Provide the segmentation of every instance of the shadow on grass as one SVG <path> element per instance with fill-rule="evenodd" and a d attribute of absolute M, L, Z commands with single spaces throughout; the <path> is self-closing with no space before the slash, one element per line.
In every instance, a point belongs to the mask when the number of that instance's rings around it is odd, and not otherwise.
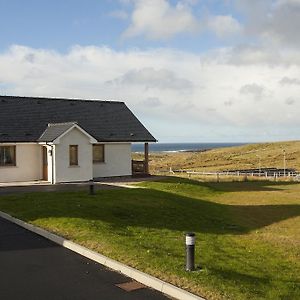
<path fill-rule="evenodd" d="M 300 205 L 226 205 L 182 196 L 176 197 L 170 193 L 148 189 L 143 191 L 152 195 L 149 201 L 153 201 L 151 205 L 144 199 L 136 199 L 136 202 L 128 204 L 128 207 L 111 207 L 112 216 L 115 218 L 115 222 L 111 222 L 111 218 L 103 216 L 106 222 L 109 222 L 115 227 L 131 226 L 151 228 L 167 229 L 179 231 L 193 231 L 205 233 L 222 234 L 245 234 L 253 230 L 259 229 L 281 221 L 300 216 Z"/>
<path fill-rule="evenodd" d="M 245 290 L 245 292 L 251 290 L 251 299 L 299 299 L 300 286 L 300 282 L 296 280 L 287 280 L 283 278 L 276 280 L 271 276 L 266 276 L 265 274 L 253 275 L 247 274 L 246 272 L 230 270 L 231 269 L 212 268 L 210 265 L 209 271 L 218 277 L 222 282 L 230 284 L 230 282 L 234 282 Z M 267 297 L 270 291 L 275 295 Z"/>
<path fill-rule="evenodd" d="M 212 188 L 217 191 L 226 192 L 241 192 L 246 191 L 244 192 L 251 191 L 275 191 L 282 190 L 284 186 L 290 186 L 300 184 L 296 182 L 280 182 L 260 181 L 248 181 L 244 182 L 230 182 L 208 183 L 204 184 Z"/>
<path fill-rule="evenodd" d="M 34 193 L 14 196 L 13 200 L 9 197 L 0 198 L 0 209 L 8 212 L 27 221 L 32 221 L 42 218 L 76 218 L 86 220 L 100 220 L 108 224 L 120 234 L 126 234 L 126 227 L 140 227 L 150 229 L 166 229 L 180 231 L 192 231 L 204 233 L 223 234 L 244 234 L 287 219 L 300 216 L 300 205 L 227 205 L 204 200 L 177 194 L 172 189 L 173 182 L 178 185 L 178 179 L 169 178 L 162 183 L 171 183 L 169 187 L 171 191 L 163 191 L 152 188 L 100 191 L 94 196 L 89 196 L 85 193 Z M 196 192 L 199 187 L 199 193 L 203 192 L 201 188 L 210 186 L 213 190 L 217 184 L 210 185 L 188 180 L 180 180 L 181 184 L 188 184 L 187 188 L 196 187 Z M 247 182 L 241 184 L 241 188 L 253 185 Z M 265 184 L 259 183 L 258 187 L 263 188 Z M 231 184 L 231 188 L 236 185 L 240 183 Z"/>
<path fill-rule="evenodd" d="M 248 282 L 252 285 L 254 282 L 258 285 L 269 285 L 272 279 L 262 275 L 261 276 L 257 276 L 231 270 L 232 269 L 211 268 L 210 266 L 209 270 L 215 274 L 219 274 L 218 275 L 221 279 L 227 281 L 230 277 L 230 280 L 234 280 L 237 284 L 243 284 L 243 285 Z"/>
<path fill-rule="evenodd" d="M 163 179 L 155 182 L 175 184 L 180 180 L 181 183 L 186 183 L 192 186 L 198 186 L 207 187 L 215 191 L 224 192 L 241 192 L 246 191 L 244 192 L 251 191 L 275 191 L 282 190 L 282 187 L 286 186 L 299 185 L 299 182 L 284 182 L 286 181 L 281 182 L 277 182 L 265 180 L 253 181 L 235 181 L 229 182 L 231 181 L 221 182 L 202 182 L 197 180 L 189 179 L 182 177 L 167 176 Z"/>

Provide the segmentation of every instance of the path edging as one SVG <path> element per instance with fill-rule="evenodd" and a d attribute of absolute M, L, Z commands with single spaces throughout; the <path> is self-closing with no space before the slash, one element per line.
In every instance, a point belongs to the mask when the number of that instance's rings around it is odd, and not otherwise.
<path fill-rule="evenodd" d="M 195 295 L 171 284 L 163 281 L 159 279 L 140 271 L 136 269 L 114 260 L 73 242 L 62 237 L 47 231 L 41 228 L 25 222 L 19 219 L 15 218 L 8 214 L 0 211 L 0 217 L 5 219 L 16 224 L 49 240 L 83 256 L 114 270 L 119 272 L 149 287 L 159 291 L 167 295 L 175 298 L 181 300 L 206 300 L 203 298 Z"/>

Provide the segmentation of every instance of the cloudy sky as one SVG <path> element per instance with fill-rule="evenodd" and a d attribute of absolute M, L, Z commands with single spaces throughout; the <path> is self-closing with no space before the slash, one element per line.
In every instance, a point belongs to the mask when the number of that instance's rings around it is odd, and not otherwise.
<path fill-rule="evenodd" d="M 0 94 L 5 95 L 65 97 L 93 99 L 113 99 L 125 101 L 128 105 L 160 142 L 250 142 L 300 139 L 300 33 L 300 0 L 119 0 L 0 0 Z"/>

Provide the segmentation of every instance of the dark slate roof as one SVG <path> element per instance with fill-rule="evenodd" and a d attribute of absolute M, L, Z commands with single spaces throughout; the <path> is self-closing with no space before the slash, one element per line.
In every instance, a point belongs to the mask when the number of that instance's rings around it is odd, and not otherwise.
<path fill-rule="evenodd" d="M 65 132 L 76 124 L 78 124 L 75 122 L 68 122 L 64 123 L 49 123 L 46 129 L 38 140 L 40 142 L 52 142 L 57 138 L 63 134 Z"/>
<path fill-rule="evenodd" d="M 99 141 L 116 142 L 155 142 L 155 139 L 123 102 L 111 101 L 65 99 L 52 98 L 17 97 L 11 96 L 0 96 L 0 142 L 37 142 L 47 128 L 49 123 L 72 123 L 76 122 L 79 126 Z M 52 128 L 50 133 L 52 134 Z"/>

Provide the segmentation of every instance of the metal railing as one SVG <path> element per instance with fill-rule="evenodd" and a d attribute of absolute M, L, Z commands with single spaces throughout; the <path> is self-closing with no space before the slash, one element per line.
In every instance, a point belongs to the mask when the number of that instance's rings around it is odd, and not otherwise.
<path fill-rule="evenodd" d="M 159 170 L 159 173 L 172 174 L 185 174 L 189 176 L 217 176 L 217 177 L 221 176 L 248 177 L 263 177 L 269 179 L 273 178 L 288 177 L 296 179 L 300 179 L 300 172 L 293 169 L 285 169 L 287 170 L 272 168 L 266 168 L 261 170 L 257 169 L 243 170 L 239 170 L 217 171 L 196 171 L 192 170 L 174 169 L 170 168 L 169 170 Z"/>

